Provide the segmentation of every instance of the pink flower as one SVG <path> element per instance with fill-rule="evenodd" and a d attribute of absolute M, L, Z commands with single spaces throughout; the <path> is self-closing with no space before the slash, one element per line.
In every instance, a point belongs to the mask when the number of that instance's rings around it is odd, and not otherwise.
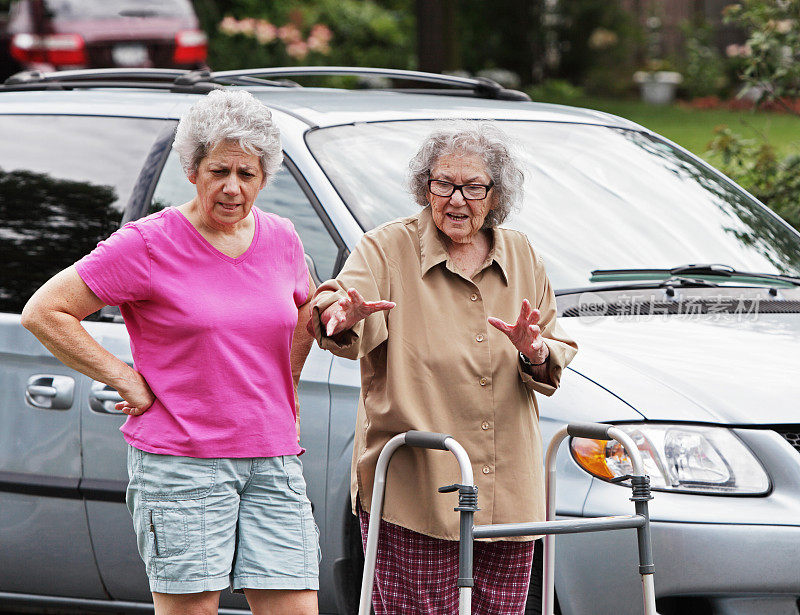
<path fill-rule="evenodd" d="M 326 25 L 322 24 L 315 24 L 311 29 L 309 38 L 313 38 L 323 43 L 329 43 L 333 37 L 333 33 Z"/>
<path fill-rule="evenodd" d="M 266 44 L 275 39 L 277 34 L 277 28 L 273 24 L 266 20 L 261 19 L 256 23 L 255 32 L 255 36 L 259 43 Z"/>
<path fill-rule="evenodd" d="M 298 41 L 287 45 L 286 50 L 287 54 L 291 57 L 298 59 L 302 59 L 306 57 L 309 51 L 309 47 L 306 43 L 302 41 Z"/>
<path fill-rule="evenodd" d="M 306 41 L 309 49 L 312 51 L 323 54 L 327 54 L 330 50 L 328 43 L 326 41 L 316 37 L 312 34 Z"/>
<path fill-rule="evenodd" d="M 742 45 L 732 44 L 726 47 L 726 55 L 729 57 L 750 57 L 752 54 L 752 50 L 749 44 Z"/>
<path fill-rule="evenodd" d="M 256 20 L 253 18 L 247 18 L 239 21 L 239 31 L 244 34 L 249 36 L 253 36 L 255 31 L 256 25 Z"/>
<path fill-rule="evenodd" d="M 293 24 L 290 23 L 278 28 L 277 33 L 278 38 L 288 45 L 294 43 L 298 43 L 302 41 L 302 36 L 300 30 Z"/>
<path fill-rule="evenodd" d="M 239 23 L 235 17 L 231 16 L 226 16 L 220 23 L 218 27 L 220 31 L 231 36 L 240 32 Z"/>

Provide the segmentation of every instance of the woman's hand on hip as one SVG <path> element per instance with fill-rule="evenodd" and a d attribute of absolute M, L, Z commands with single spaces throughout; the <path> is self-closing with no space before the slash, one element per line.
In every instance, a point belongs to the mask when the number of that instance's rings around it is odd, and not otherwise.
<path fill-rule="evenodd" d="M 127 385 L 125 391 L 118 389 L 124 400 L 115 404 L 115 408 L 119 411 L 132 416 L 137 416 L 142 414 L 148 410 L 152 405 L 156 398 L 143 376 L 137 372 L 133 371 L 135 375 L 128 389 Z"/>
<path fill-rule="evenodd" d="M 389 310 L 395 307 L 395 302 L 381 300 L 375 301 L 365 301 L 356 289 L 351 288 L 347 291 L 347 295 L 327 308 L 320 316 L 322 323 L 326 328 L 326 335 L 330 337 L 351 328 L 361 320 L 376 312 Z"/>
<path fill-rule="evenodd" d="M 524 298 L 519 316 L 516 322 L 512 325 L 494 317 L 489 317 L 488 322 L 506 335 L 514 346 L 534 364 L 540 364 L 545 362 L 549 355 L 549 349 L 545 343 L 538 324 L 540 317 L 540 310 L 533 309 L 529 301 Z"/>

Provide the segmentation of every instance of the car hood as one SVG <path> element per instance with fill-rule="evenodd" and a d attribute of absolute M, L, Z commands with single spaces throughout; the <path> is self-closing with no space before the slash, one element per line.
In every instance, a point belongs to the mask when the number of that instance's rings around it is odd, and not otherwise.
<path fill-rule="evenodd" d="M 196 21 L 188 17 L 168 17 L 146 18 L 126 17 L 98 19 L 94 20 L 60 20 L 53 23 L 53 31 L 57 33 L 76 33 L 81 35 L 87 44 L 110 41 L 144 41 L 158 39 L 174 39 L 175 33 L 180 30 L 197 28 Z"/>
<path fill-rule="evenodd" d="M 626 402 L 649 420 L 706 422 L 725 424 L 772 424 L 800 422 L 800 314 L 761 314 L 737 317 L 729 315 L 643 317 L 562 318 L 559 322 L 579 343 L 579 352 L 570 367 Z"/>

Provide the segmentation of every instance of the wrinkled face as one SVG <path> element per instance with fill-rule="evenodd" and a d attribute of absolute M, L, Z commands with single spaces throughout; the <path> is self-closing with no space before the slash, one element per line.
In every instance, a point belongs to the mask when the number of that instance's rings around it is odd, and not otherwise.
<path fill-rule="evenodd" d="M 215 146 L 200 162 L 196 172 L 189 174 L 190 183 L 196 184 L 200 213 L 206 223 L 215 228 L 229 228 L 248 216 L 258 193 L 265 183 L 264 175 L 257 155 L 246 152 L 236 142 L 222 142 Z"/>
<path fill-rule="evenodd" d="M 495 206 L 494 190 L 490 189 L 485 199 L 481 200 L 465 199 L 461 191 L 456 189 L 449 197 L 436 196 L 428 190 L 427 197 L 431 207 L 433 219 L 437 227 L 454 243 L 470 243 L 482 227 L 486 216 Z M 447 181 L 457 185 L 468 184 L 477 184 L 490 185 L 491 179 L 484 162 L 480 157 L 471 155 L 459 156 L 450 154 L 441 156 L 431 170 L 430 179 Z"/>

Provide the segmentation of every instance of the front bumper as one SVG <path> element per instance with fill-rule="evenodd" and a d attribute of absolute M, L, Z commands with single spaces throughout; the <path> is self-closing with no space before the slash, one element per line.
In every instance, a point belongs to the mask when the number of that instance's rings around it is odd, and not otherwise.
<path fill-rule="evenodd" d="M 771 492 L 763 497 L 733 497 L 654 492 L 650 507 L 657 604 L 660 615 L 799 615 L 800 583 L 800 454 L 774 430 L 737 428 L 733 430 L 757 456 L 771 478 Z M 642 611 L 641 581 L 638 572 L 637 542 L 634 530 L 557 536 L 556 589 L 563 615 L 640 615 Z M 632 514 L 629 489 L 594 479 L 581 509 L 583 515 Z"/>
<path fill-rule="evenodd" d="M 652 522 L 652 532 L 655 566 L 655 587 L 659 605 L 680 605 L 682 599 L 689 596 L 705 598 L 709 606 L 708 613 L 731 615 L 795 615 L 800 597 L 800 526 L 704 524 Z M 557 536 L 556 590 L 563 615 L 640 615 L 642 611 L 642 593 L 638 567 L 635 530 Z"/>

